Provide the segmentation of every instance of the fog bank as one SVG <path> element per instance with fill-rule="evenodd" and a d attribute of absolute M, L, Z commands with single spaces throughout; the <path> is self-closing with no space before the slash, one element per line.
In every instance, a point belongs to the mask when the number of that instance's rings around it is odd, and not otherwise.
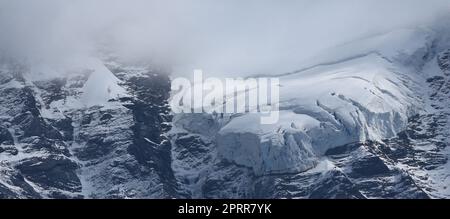
<path fill-rule="evenodd" d="M 73 0 L 0 0 L 0 51 L 9 55 L 24 56 L 56 63 L 63 59 L 95 54 L 100 43 L 106 44 L 124 56 L 148 59 L 156 63 L 171 67 L 176 74 L 190 74 L 193 69 L 202 69 L 206 72 L 217 74 L 265 73 L 290 71 L 297 68 L 301 61 L 331 47 L 359 38 L 403 27 L 412 27 L 426 25 L 431 22 L 438 16 L 450 12 L 450 5 L 448 0 L 311 0 L 214 0 Z"/>

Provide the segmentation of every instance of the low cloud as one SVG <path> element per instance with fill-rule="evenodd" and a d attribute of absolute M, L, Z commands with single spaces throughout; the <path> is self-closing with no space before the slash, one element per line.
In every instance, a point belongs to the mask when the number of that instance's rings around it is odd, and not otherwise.
<path fill-rule="evenodd" d="M 333 46 L 362 37 L 402 27 L 426 25 L 440 15 L 450 12 L 449 0 L 338 0 L 287 0 L 281 1 L 269 0 L 114 0 L 0 0 L 0 51 L 12 55 L 44 59 L 57 62 L 61 57 L 92 54 L 98 47 L 99 43 L 106 43 L 124 56 L 145 58 L 170 67 L 178 74 L 186 74 L 197 68 L 216 74 L 265 73 L 290 71 L 297 68 L 301 61 Z"/>

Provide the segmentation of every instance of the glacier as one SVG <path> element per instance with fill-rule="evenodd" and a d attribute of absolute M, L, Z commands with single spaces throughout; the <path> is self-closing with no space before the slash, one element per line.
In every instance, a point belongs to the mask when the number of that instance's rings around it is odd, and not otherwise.
<path fill-rule="evenodd" d="M 258 120 L 260 116 L 249 114 L 238 116 L 232 119 L 218 131 L 217 143 L 219 156 L 235 163 L 253 168 L 258 175 L 277 173 L 300 172 L 314 167 L 317 160 L 328 150 L 335 147 L 355 142 L 363 142 L 369 140 L 380 140 L 393 137 L 400 131 L 405 129 L 408 118 L 420 110 L 419 100 L 411 89 L 418 85 L 417 78 L 410 74 L 413 68 L 402 63 L 411 62 L 404 57 L 425 56 L 430 49 L 431 45 L 427 40 L 431 38 L 428 32 L 416 30 L 399 30 L 352 44 L 345 47 L 356 47 L 359 55 L 349 57 L 345 54 L 335 54 L 333 58 L 342 61 L 323 61 L 332 65 L 316 64 L 305 70 L 293 73 L 277 75 L 281 80 L 280 97 L 280 122 L 274 125 L 259 125 Z M 380 41 L 386 41 L 400 47 L 397 53 L 393 52 L 391 45 L 380 46 Z M 339 48 L 339 51 L 348 51 L 351 49 Z M 396 42 L 403 42 L 399 46 Z M 373 52 L 376 48 L 380 51 Z"/>
<path fill-rule="evenodd" d="M 224 117 L 191 115 L 187 114 L 174 117 L 174 135 L 181 136 L 189 135 L 191 139 L 197 139 L 210 147 L 215 144 L 217 148 L 212 150 L 210 165 L 195 165 L 195 169 L 187 167 L 192 161 L 186 163 L 177 161 L 174 169 L 179 178 L 187 178 L 191 181 L 204 179 L 189 186 L 188 190 L 204 191 L 199 197 L 208 197 L 208 180 L 223 181 L 221 174 L 239 174 L 232 171 L 244 171 L 238 175 L 248 178 L 228 179 L 238 185 L 242 183 L 255 189 L 262 179 L 279 175 L 312 174 L 319 166 L 333 166 L 321 174 L 344 171 L 332 161 L 329 152 L 346 145 L 355 145 L 359 148 L 358 142 L 366 142 L 370 145 L 390 139 L 395 139 L 402 131 L 407 130 L 413 116 L 426 112 L 428 107 L 426 95 L 428 85 L 424 84 L 426 80 L 427 64 L 436 67 L 436 57 L 440 50 L 446 48 L 446 41 L 435 37 L 446 35 L 430 28 L 410 28 L 397 30 L 366 38 L 337 47 L 327 53 L 311 59 L 299 70 L 282 74 L 264 75 L 279 77 L 281 82 L 280 91 L 280 121 L 273 125 L 260 125 L 258 114 L 237 114 Z M 215 187 L 212 191 L 220 193 L 216 197 L 245 197 L 246 193 L 257 194 L 261 191 L 240 191 L 230 187 L 227 194 Z M 400 164 L 386 167 L 384 171 L 398 171 L 402 176 L 397 176 L 397 181 L 402 181 L 405 176 L 411 182 L 409 174 L 414 175 Z M 427 193 L 417 188 L 416 197 L 427 197 Z M 185 142 L 181 144 L 174 141 L 174 147 L 185 147 Z M 377 161 L 370 158 L 367 162 L 388 162 L 383 160 Z M 222 182 L 221 186 L 227 188 L 232 185 Z M 201 127 L 196 127 L 199 120 L 203 120 Z M 359 194 L 354 197 L 368 197 L 363 194 Z M 175 149 L 175 155 L 179 156 L 179 149 Z M 447 179 L 441 183 L 445 185 L 449 183 Z M 235 170 L 225 170 L 224 166 Z M 208 130 L 207 134 L 199 130 Z M 371 152 L 366 155 L 374 156 Z M 337 176 L 326 176 L 332 178 Z"/>

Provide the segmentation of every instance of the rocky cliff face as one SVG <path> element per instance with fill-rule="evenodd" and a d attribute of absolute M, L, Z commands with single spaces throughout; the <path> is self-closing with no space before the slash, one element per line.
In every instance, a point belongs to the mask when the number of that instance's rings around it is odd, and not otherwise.
<path fill-rule="evenodd" d="M 88 60 L 86 65 L 48 76 L 45 69 L 36 70 L 26 64 L 2 59 L 0 72 L 0 198 L 446 198 L 450 197 L 448 130 L 449 112 L 448 108 L 450 67 L 449 47 L 429 31 L 407 30 L 363 40 L 341 49 L 345 54 L 319 59 L 319 63 L 295 72 L 279 75 L 282 84 L 280 122 L 272 126 L 260 126 L 258 115 L 172 114 L 168 105 L 170 94 L 170 78 L 165 72 L 147 66 L 126 63 L 117 58 L 111 58 Z"/>
<path fill-rule="evenodd" d="M 112 61 L 106 61 L 100 67 L 96 66 L 62 76 L 41 80 L 29 78 L 30 70 L 22 65 L 4 64 L 1 75 L 1 91 L 3 95 L 0 101 L 1 111 L 1 145 L 0 150 L 2 175 L 0 179 L 1 196 L 7 198 L 145 198 L 180 197 L 171 167 L 170 143 L 164 134 L 170 129 L 171 116 L 167 103 L 170 86 L 168 75 L 135 66 L 131 71 Z M 93 97 L 96 104 L 89 104 Z M 110 82 L 102 80 L 110 77 Z M 102 81 L 95 81 L 98 76 Z"/>

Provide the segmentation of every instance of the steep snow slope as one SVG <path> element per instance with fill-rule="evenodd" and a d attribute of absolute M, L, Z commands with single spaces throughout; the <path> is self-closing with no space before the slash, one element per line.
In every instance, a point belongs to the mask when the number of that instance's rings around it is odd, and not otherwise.
<path fill-rule="evenodd" d="M 426 110 L 410 118 L 408 124 L 406 131 L 400 133 L 396 138 L 385 141 L 391 150 L 385 153 L 390 157 L 397 162 L 399 167 L 408 172 L 416 181 L 420 185 L 433 197 L 440 198 L 448 198 L 450 194 L 448 187 L 450 180 L 449 165 L 448 160 L 450 155 L 448 147 L 449 141 L 449 112 L 448 108 L 449 102 L 449 58 L 450 50 L 442 48 L 436 48 L 436 53 L 426 64 L 421 73 L 426 79 L 423 85 L 426 95 L 424 101 L 426 104 Z"/>

